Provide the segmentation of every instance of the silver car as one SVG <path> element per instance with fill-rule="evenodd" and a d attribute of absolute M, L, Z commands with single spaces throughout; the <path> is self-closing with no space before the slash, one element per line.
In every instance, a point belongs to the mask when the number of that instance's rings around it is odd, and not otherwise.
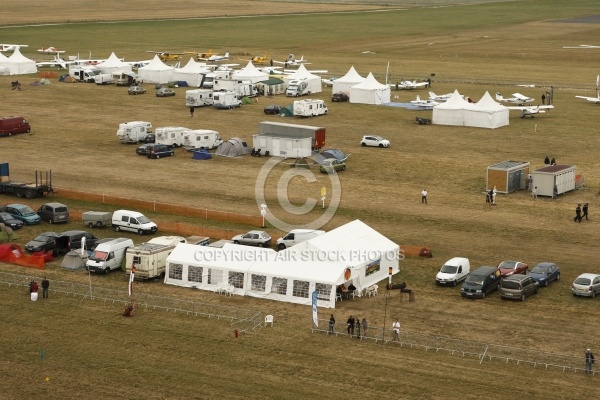
<path fill-rule="evenodd" d="M 254 230 L 241 235 L 234 236 L 231 240 L 236 244 L 249 245 L 261 247 L 270 247 L 271 243 L 271 236 L 267 233 L 263 231 Z"/>
<path fill-rule="evenodd" d="M 573 283 L 572 288 L 572 294 L 579 296 L 585 296 L 594 298 L 597 293 L 600 293 L 600 275 L 588 273 L 585 273 L 580 275 Z"/>
<path fill-rule="evenodd" d="M 503 279 L 500 285 L 500 295 L 502 299 L 511 299 L 525 301 L 526 297 L 538 293 L 539 285 L 531 276 L 519 274 L 514 274 Z"/>

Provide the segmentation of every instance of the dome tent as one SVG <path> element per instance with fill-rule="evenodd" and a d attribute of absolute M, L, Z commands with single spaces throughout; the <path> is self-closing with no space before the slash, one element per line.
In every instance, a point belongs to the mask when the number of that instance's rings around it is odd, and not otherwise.
<path fill-rule="evenodd" d="M 230 157 L 239 157 L 249 152 L 246 143 L 241 140 L 243 139 L 237 138 L 232 138 L 220 144 L 216 150 L 215 154 L 219 156 Z"/>

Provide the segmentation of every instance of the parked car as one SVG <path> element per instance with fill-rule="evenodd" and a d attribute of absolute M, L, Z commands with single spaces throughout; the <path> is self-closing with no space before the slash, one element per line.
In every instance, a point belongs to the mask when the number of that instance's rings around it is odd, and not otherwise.
<path fill-rule="evenodd" d="M 39 235 L 25 245 L 25 250 L 29 252 L 47 251 L 55 249 L 55 239 L 60 235 L 55 232 L 44 232 Z"/>
<path fill-rule="evenodd" d="M 11 214 L 4 212 L 0 212 L 0 223 L 4 223 L 6 227 L 7 226 L 14 230 L 21 228 L 23 226 L 24 222 L 18 219 L 14 218 Z"/>
<path fill-rule="evenodd" d="M 572 285 L 572 294 L 578 296 L 585 296 L 594 298 L 597 293 L 600 293 L 600 275 L 588 273 L 585 273 L 578 276 Z"/>
<path fill-rule="evenodd" d="M 144 143 L 155 143 L 155 134 L 151 133 L 149 133 L 143 140 Z"/>
<path fill-rule="evenodd" d="M 136 148 L 136 153 L 139 155 L 146 155 L 147 157 L 149 149 L 154 145 L 151 143 L 146 143 Z"/>
<path fill-rule="evenodd" d="M 147 158 L 153 158 L 158 159 L 162 157 L 170 156 L 174 156 L 174 149 L 172 146 L 161 144 L 149 144 L 147 150 Z"/>
<path fill-rule="evenodd" d="M 488 294 L 496 290 L 498 290 L 501 277 L 498 267 L 482 266 L 473 271 L 470 272 L 463 283 L 461 289 L 461 297 L 481 298 L 483 299 Z"/>
<path fill-rule="evenodd" d="M 41 220 L 40 216 L 30 207 L 26 205 L 20 204 L 11 204 L 0 207 L 0 211 L 5 212 L 9 214 L 15 218 L 24 222 L 25 224 L 30 225 L 38 224 Z"/>
<path fill-rule="evenodd" d="M 264 109 L 264 113 L 267 114 L 274 115 L 278 115 L 280 112 L 281 108 L 279 105 L 275 105 L 273 104 L 271 105 L 267 105 Z"/>
<path fill-rule="evenodd" d="M 231 240 L 236 244 L 250 245 L 254 246 L 263 247 L 270 247 L 271 243 L 271 236 L 267 233 L 263 231 L 253 230 L 245 234 L 239 235 L 234 236 Z"/>
<path fill-rule="evenodd" d="M 502 261 L 498 266 L 502 277 L 506 277 L 515 274 L 526 274 L 528 269 L 528 264 L 522 262 L 514 261 L 506 260 L 508 261 Z"/>
<path fill-rule="evenodd" d="M 390 143 L 389 140 L 383 138 L 383 137 L 375 135 L 365 135 L 360 142 L 361 146 L 367 146 L 378 147 L 382 148 L 385 147 L 389 147 Z"/>
<path fill-rule="evenodd" d="M 163 87 L 156 90 L 156 97 L 164 97 L 175 96 L 175 92 L 172 89 Z"/>
<path fill-rule="evenodd" d="M 526 297 L 537 294 L 539 289 L 539 285 L 530 275 L 514 274 L 503 279 L 500 285 L 500 295 L 502 299 L 513 299 L 523 301 L 525 301 Z"/>
<path fill-rule="evenodd" d="M 67 253 L 72 250 L 80 249 L 82 244 L 82 239 L 86 238 L 85 239 L 85 247 L 89 249 L 95 246 L 95 244 L 99 239 L 93 235 L 85 231 L 77 230 L 71 230 L 60 233 L 55 239 L 55 246 L 54 251 L 55 255 L 62 255 Z"/>
<path fill-rule="evenodd" d="M 145 94 L 147 90 L 140 86 L 130 86 L 128 90 L 128 94 L 131 95 Z"/>
<path fill-rule="evenodd" d="M 539 283 L 540 287 L 547 286 L 552 281 L 560 279 L 560 270 L 558 266 L 554 263 L 550 262 L 542 262 L 533 267 L 530 271 L 527 272 L 527 275 L 531 276 L 535 281 Z"/>
<path fill-rule="evenodd" d="M 41 219 L 50 223 L 50 224 L 63 222 L 66 223 L 69 221 L 69 214 L 68 207 L 61 203 L 54 202 L 50 203 L 46 203 L 41 205 L 36 213 L 41 217 Z"/>
<path fill-rule="evenodd" d="M 349 97 L 347 94 L 343 93 L 334 93 L 332 96 L 332 101 L 335 102 L 345 102 L 349 101 Z"/>
<path fill-rule="evenodd" d="M 320 167 L 320 172 L 325 173 L 332 173 L 345 170 L 346 166 L 345 162 L 343 162 L 333 158 L 329 158 L 322 161 Z"/>

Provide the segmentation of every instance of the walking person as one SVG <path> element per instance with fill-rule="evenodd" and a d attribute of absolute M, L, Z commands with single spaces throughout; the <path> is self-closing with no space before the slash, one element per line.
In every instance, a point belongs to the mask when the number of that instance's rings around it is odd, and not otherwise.
<path fill-rule="evenodd" d="M 591 349 L 587 349 L 586 353 L 585 354 L 585 372 L 587 373 L 591 373 L 592 371 L 592 365 L 594 364 L 595 360 L 595 358 L 592 352 L 591 353 Z"/>
<path fill-rule="evenodd" d="M 43 293 L 43 298 L 48 298 L 48 296 L 49 282 L 45 276 L 41 284 L 42 285 Z"/>
<path fill-rule="evenodd" d="M 421 193 L 422 200 L 422 204 L 427 204 L 427 193 L 426 189 L 423 189 Z"/>
<path fill-rule="evenodd" d="M 400 329 L 401 326 L 397 318 L 395 320 L 392 325 L 393 335 L 393 340 L 395 341 L 399 341 L 399 337 Z"/>
<path fill-rule="evenodd" d="M 574 222 L 578 222 L 580 223 L 582 219 L 581 210 L 581 204 L 578 204 L 575 210 L 576 214 L 576 215 L 574 218 Z"/>
<path fill-rule="evenodd" d="M 355 321 L 354 317 L 352 315 L 348 318 L 347 323 L 347 331 L 349 336 L 351 337 L 354 335 L 354 331 Z"/>
<path fill-rule="evenodd" d="M 356 318 L 355 326 L 357 334 L 357 339 L 361 339 L 361 322 L 359 317 Z"/>
<path fill-rule="evenodd" d="M 537 199 L 537 186 L 535 186 L 532 190 L 532 197 L 533 199 Z"/>
<path fill-rule="evenodd" d="M 558 189 L 556 185 L 555 185 L 553 189 L 553 197 L 551 198 L 556 199 L 557 199 L 558 195 Z"/>
<path fill-rule="evenodd" d="M 328 334 L 332 334 L 334 333 L 335 319 L 332 313 L 330 316 L 329 323 L 329 325 Z"/>
<path fill-rule="evenodd" d="M 585 220 L 588 221 L 588 203 L 584 203 L 582 210 L 583 211 L 582 218 L 585 217 Z"/>
<path fill-rule="evenodd" d="M 194 115 L 195 108 L 193 107 L 194 106 L 190 107 L 189 112 L 190 110 L 190 117 L 193 117 Z"/>
<path fill-rule="evenodd" d="M 363 336 L 366 337 L 368 328 L 368 322 L 366 318 L 363 318 L 361 322 L 362 327 L 363 331 Z"/>

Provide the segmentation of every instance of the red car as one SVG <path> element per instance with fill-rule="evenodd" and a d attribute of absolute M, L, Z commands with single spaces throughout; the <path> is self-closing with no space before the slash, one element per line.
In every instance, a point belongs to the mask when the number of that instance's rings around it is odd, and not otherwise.
<path fill-rule="evenodd" d="M 522 262 L 516 261 L 512 261 L 508 260 L 506 261 L 502 261 L 498 266 L 501 273 L 501 277 L 505 277 L 510 276 L 516 274 L 526 274 L 528 270 L 528 264 Z"/>

